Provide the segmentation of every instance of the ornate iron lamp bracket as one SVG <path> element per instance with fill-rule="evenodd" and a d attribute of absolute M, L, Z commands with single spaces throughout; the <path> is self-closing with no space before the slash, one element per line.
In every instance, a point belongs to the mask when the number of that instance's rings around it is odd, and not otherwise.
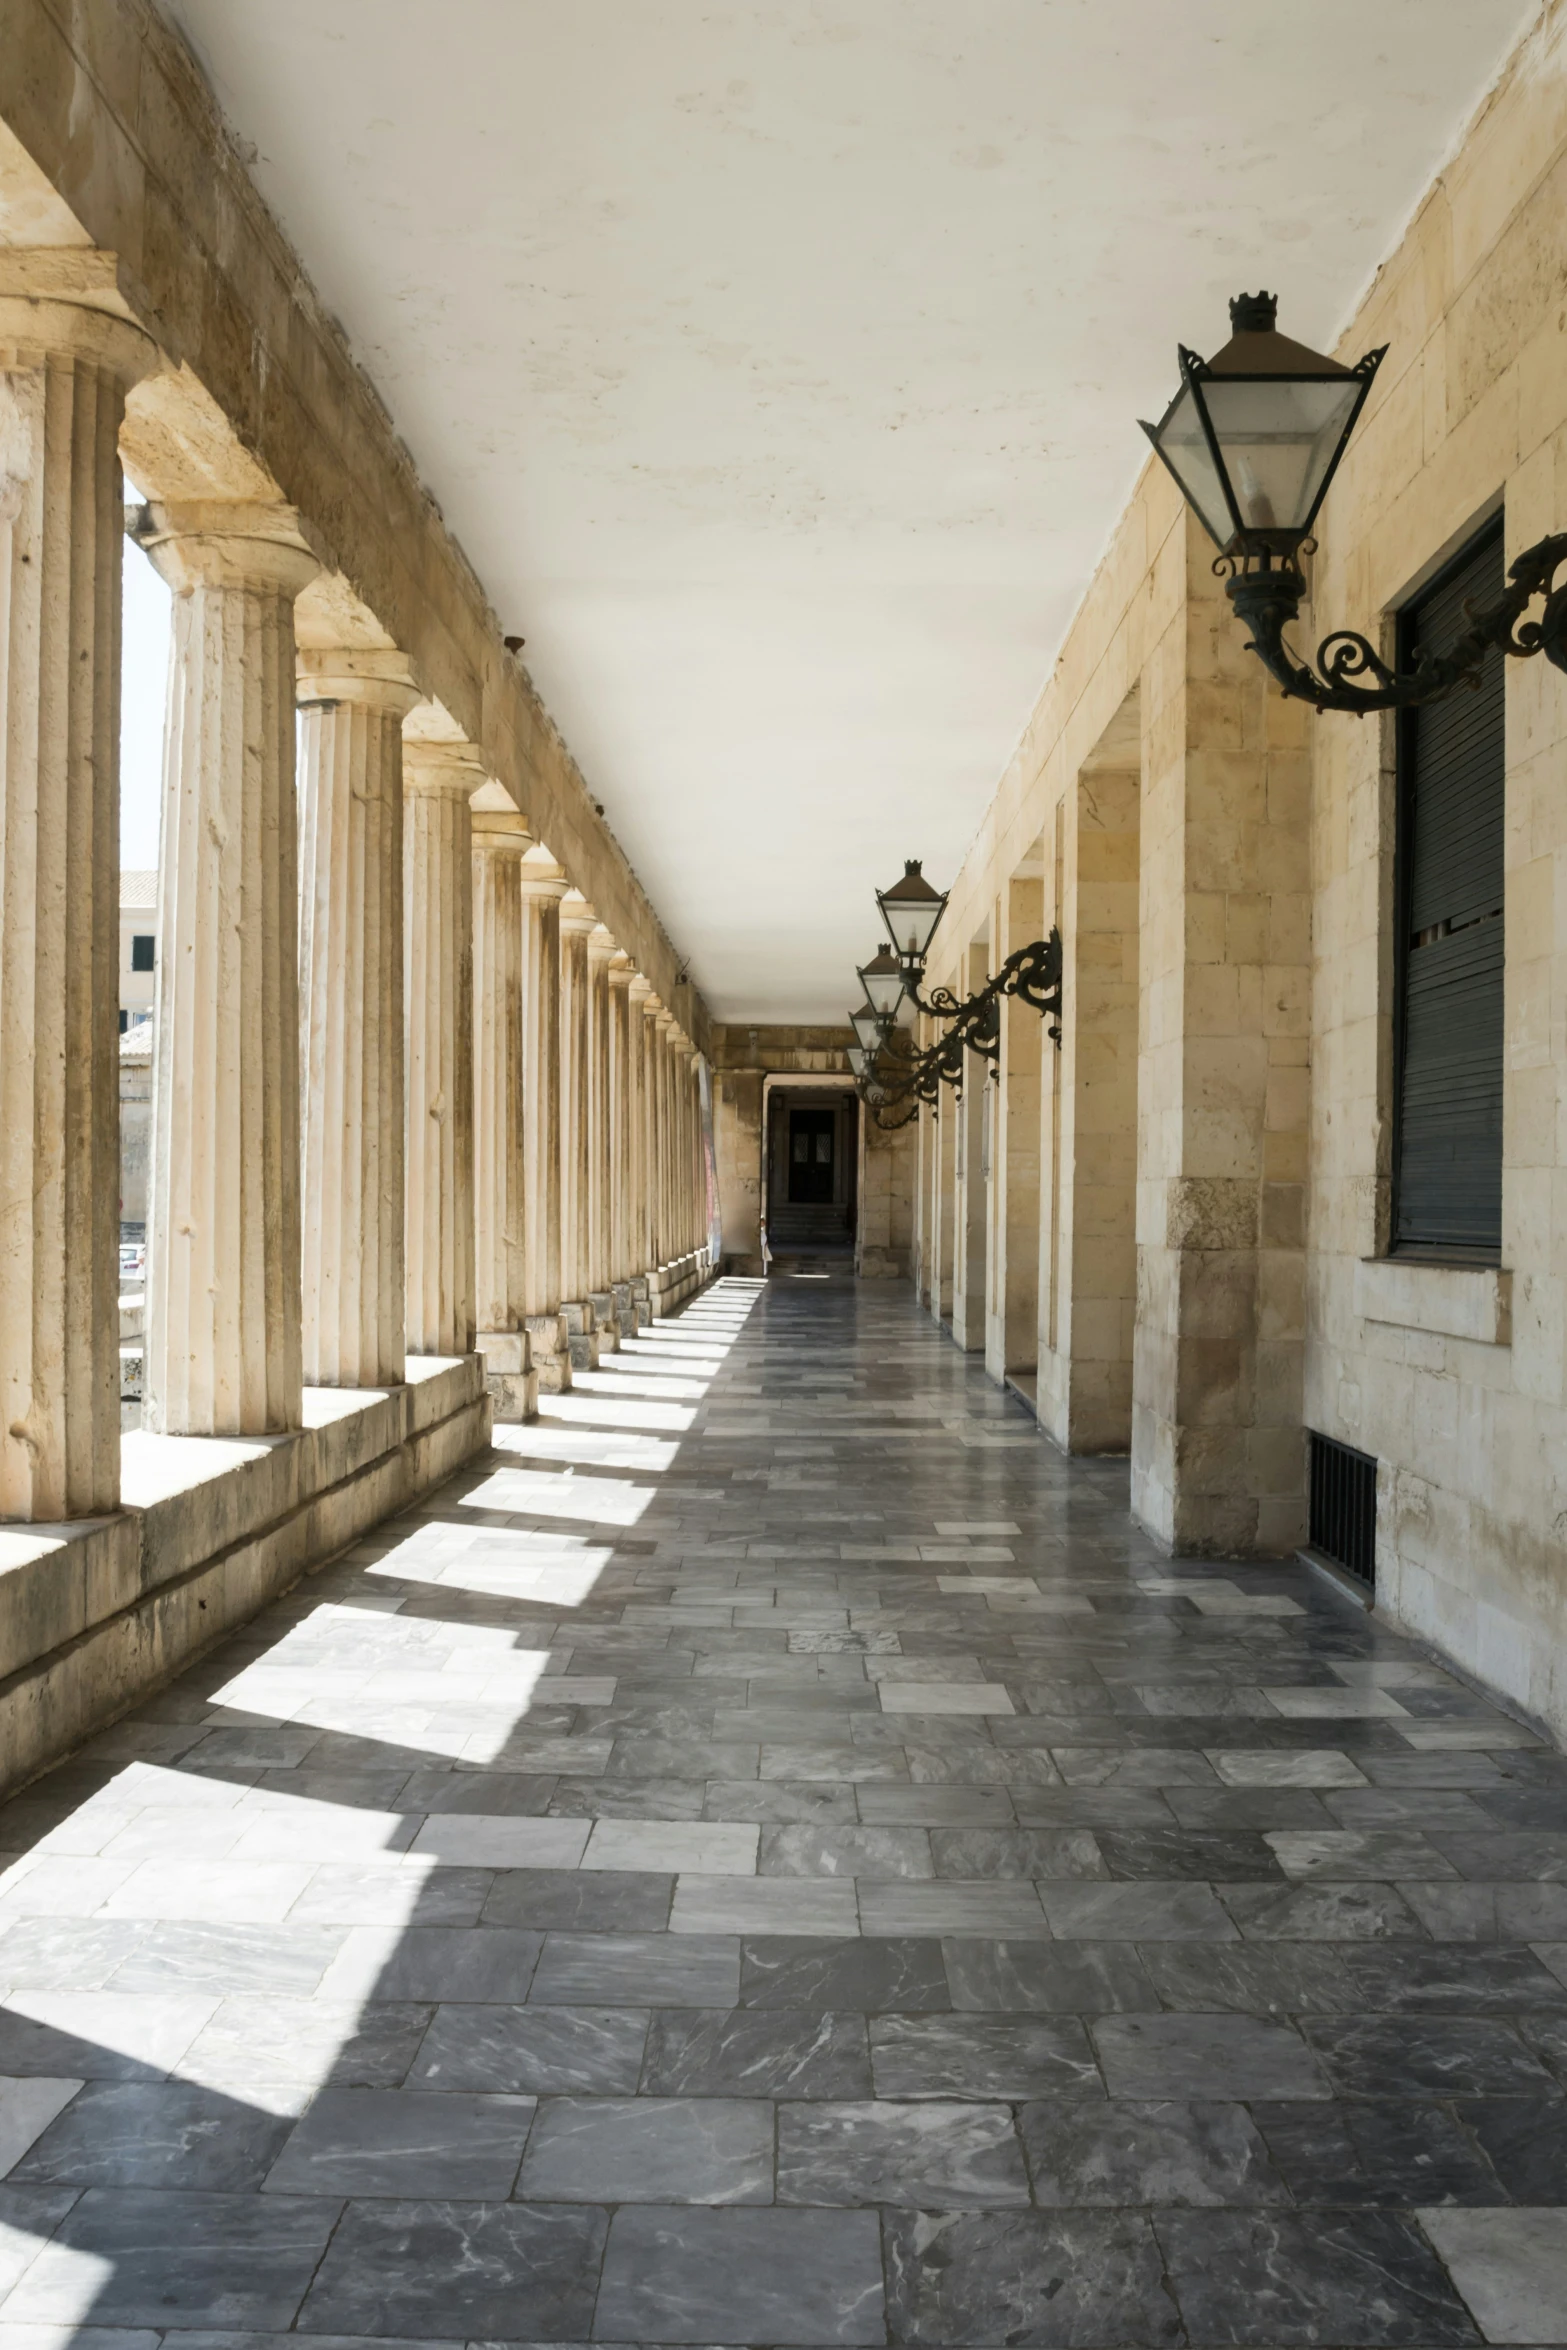
<path fill-rule="evenodd" d="M 874 1081 L 881 1090 L 880 1100 L 868 1096 L 878 1126 L 889 1131 L 911 1122 L 922 1104 L 934 1104 L 941 1083 L 961 1086 L 964 1050 L 972 1051 L 998 1071 L 1001 1047 L 999 1009 L 1001 998 L 1014 995 L 1046 1017 L 1052 1042 L 1060 1050 L 1063 962 L 1060 933 L 1053 927 L 1048 937 L 1018 949 L 974 995 L 962 1002 L 942 988 L 923 1000 L 910 983 L 908 993 L 921 1010 L 951 1022 L 945 1034 L 923 1052 L 889 1060 L 885 1046 L 878 1055 Z M 883 1107 L 900 1109 L 902 1114 L 889 1120 L 881 1115 Z"/>
<path fill-rule="evenodd" d="M 1363 715 L 1435 703 L 1462 687 L 1477 685 L 1481 666 L 1491 649 L 1524 659 L 1543 652 L 1549 663 L 1567 672 L 1567 583 L 1555 577 L 1567 564 L 1567 534 L 1554 534 L 1525 551 L 1509 566 L 1509 584 L 1499 601 L 1481 611 L 1466 606 L 1467 627 L 1443 653 L 1421 653 L 1410 670 L 1394 671 L 1364 636 L 1348 629 L 1331 632 L 1318 646 L 1314 667 L 1296 659 L 1284 642 L 1284 631 L 1295 621 L 1307 589 L 1298 563 L 1233 547 L 1214 563 L 1238 618 L 1250 628 L 1249 644 L 1287 696 L 1308 702 L 1316 709 Z M 1539 619 L 1523 617 L 1536 597 L 1545 599 Z"/>

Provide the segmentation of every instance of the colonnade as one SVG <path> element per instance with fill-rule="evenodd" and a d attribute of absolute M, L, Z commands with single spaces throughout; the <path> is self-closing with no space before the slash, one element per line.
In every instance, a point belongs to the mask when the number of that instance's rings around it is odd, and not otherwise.
<path fill-rule="evenodd" d="M 148 505 L 134 531 L 175 597 L 163 790 L 143 1425 L 166 1436 L 264 1436 L 299 1428 L 305 1387 L 382 1388 L 406 1377 L 406 1356 L 482 1354 L 496 1412 L 518 1418 L 684 1289 L 705 1265 L 706 1186 L 698 1052 L 567 873 L 492 784 L 482 760 L 393 649 L 295 644 L 295 602 L 321 569 L 301 518 L 283 504 L 218 499 Z M 0 293 L 0 1497 L 0 1519 L 45 1522 L 110 1512 L 119 1499 L 117 831 L 122 489 L 117 440 L 129 390 L 159 363 L 154 343 L 109 306 Z"/>

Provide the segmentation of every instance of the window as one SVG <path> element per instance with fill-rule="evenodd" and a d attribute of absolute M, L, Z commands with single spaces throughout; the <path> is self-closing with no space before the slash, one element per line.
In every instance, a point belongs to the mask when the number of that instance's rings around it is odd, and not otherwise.
<path fill-rule="evenodd" d="M 119 1031 L 122 1035 L 127 1032 L 129 1024 L 129 1014 L 127 1008 L 121 1007 L 119 1011 Z"/>
<path fill-rule="evenodd" d="M 1398 744 L 1397 967 L 1397 1083 L 1392 1241 L 1395 1253 L 1460 1262 L 1497 1261 L 1501 1238 L 1504 893 L 1504 655 L 1490 652 L 1476 692 L 1461 689 L 1445 702 L 1402 714 Z M 1505 585 L 1500 521 L 1480 536 L 1400 617 L 1401 666 L 1423 649 L 1443 650 L 1465 627 L 1465 603 L 1494 603 Z"/>
<path fill-rule="evenodd" d="M 152 972 L 155 967 L 154 957 L 155 939 L 153 934 L 133 934 L 131 940 L 131 962 L 130 967 L 133 972 Z"/>

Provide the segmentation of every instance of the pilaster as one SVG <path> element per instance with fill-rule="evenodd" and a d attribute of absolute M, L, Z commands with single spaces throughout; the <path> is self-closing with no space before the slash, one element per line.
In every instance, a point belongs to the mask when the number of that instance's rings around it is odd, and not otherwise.
<path fill-rule="evenodd" d="M 291 508 L 234 502 L 194 502 L 146 507 L 135 535 L 174 592 L 169 709 L 166 723 L 146 1320 L 144 1425 L 161 1434 L 258 1435 L 299 1426 L 302 1389 L 297 841 L 295 804 L 294 599 L 320 568 Z"/>
<path fill-rule="evenodd" d="M 116 439 L 128 389 L 156 364 L 155 346 L 129 323 L 92 306 L 25 299 L 27 266 L 47 256 L 0 255 L 0 1518 L 48 1522 L 114 1510 L 119 1498 L 117 924 L 120 593 L 123 498 Z"/>
<path fill-rule="evenodd" d="M 415 1354 L 457 1355 L 473 1351 L 475 1328 L 471 794 L 486 778 L 472 746 L 418 732 L 421 710 L 405 730 L 404 754 L 407 1115 L 406 1287 L 408 1352 Z"/>
<path fill-rule="evenodd" d="M 303 1374 L 306 1385 L 376 1389 L 405 1379 L 404 1187 L 404 897 L 403 719 L 420 699 L 401 654 L 342 648 L 301 650 L 296 660 L 301 756 L 299 950 L 302 1023 L 303 1194 L 311 1207 L 303 1228 Z"/>

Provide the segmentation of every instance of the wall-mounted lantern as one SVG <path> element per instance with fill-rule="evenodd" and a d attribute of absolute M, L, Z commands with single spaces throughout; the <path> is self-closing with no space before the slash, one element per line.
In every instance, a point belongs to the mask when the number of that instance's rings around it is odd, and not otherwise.
<path fill-rule="evenodd" d="M 1434 702 L 1473 680 L 1491 648 L 1525 658 L 1541 651 L 1556 666 L 1567 670 L 1567 586 L 1555 587 L 1555 574 L 1567 561 L 1567 533 L 1543 539 L 1510 564 L 1508 589 L 1497 605 L 1469 616 L 1469 625 L 1446 652 L 1420 652 L 1410 670 L 1392 669 L 1363 634 L 1334 630 L 1318 646 L 1314 667 L 1298 661 L 1283 642 L 1307 592 L 1302 558 L 1315 545 L 1310 533 L 1386 350 L 1380 346 L 1350 369 L 1277 333 L 1274 295 L 1240 295 L 1230 302 L 1232 337 L 1210 362 L 1180 346 L 1181 386 L 1158 425 L 1141 426 L 1220 552 L 1217 563 L 1236 613 L 1252 632 L 1248 642 L 1286 694 L 1328 710 L 1364 714 Z M 1522 619 L 1537 594 L 1546 600 L 1539 621 Z"/>

